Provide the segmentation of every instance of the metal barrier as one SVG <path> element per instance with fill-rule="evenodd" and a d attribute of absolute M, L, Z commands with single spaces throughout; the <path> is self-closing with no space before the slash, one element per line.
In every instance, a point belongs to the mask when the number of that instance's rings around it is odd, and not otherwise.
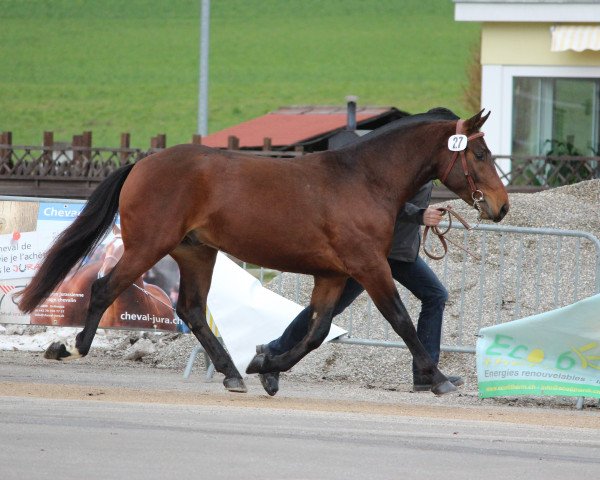
<path fill-rule="evenodd" d="M 445 310 L 442 337 L 442 351 L 474 354 L 477 335 L 481 328 L 552 310 L 600 292 L 600 240 L 590 233 L 581 231 L 488 225 L 479 225 L 469 232 L 461 224 L 453 224 L 454 228 L 447 237 L 480 255 L 481 261 L 474 260 L 465 251 L 451 247 L 447 256 L 441 261 L 426 260 L 448 290 L 449 298 Z M 406 347 L 375 307 L 367 294 L 363 293 L 340 315 L 334 318 L 334 323 L 347 330 L 347 334 L 333 341 L 342 344 L 402 348 Z M 262 281 L 278 274 L 267 286 L 281 295 L 302 305 L 309 305 L 313 279 L 309 276 L 276 272 L 260 268 L 247 268 Z M 421 303 L 402 286 L 398 285 L 400 295 L 412 318 L 417 320 Z M 199 345 L 190 356 L 184 377 L 189 377 L 196 354 L 204 351 Z M 429 250 L 435 250 L 434 245 L 427 244 Z M 445 228 L 448 223 L 442 222 L 441 227 Z M 436 241 L 431 236 L 428 241 Z"/>
<path fill-rule="evenodd" d="M 446 307 L 443 330 L 442 351 L 475 353 L 476 338 L 480 328 L 555 309 L 600 292 L 600 240 L 590 233 L 580 231 L 487 225 L 479 225 L 468 233 L 462 225 L 452 225 L 457 227 L 450 232 L 449 237 L 471 251 L 477 251 L 482 260 L 476 261 L 465 252 L 451 246 L 448 255 L 441 261 L 426 260 L 450 293 Z M 368 296 L 363 293 L 347 310 L 334 319 L 335 323 L 349 332 L 336 343 L 402 348 L 406 347 L 374 306 Z M 312 278 L 304 275 L 282 274 L 268 287 L 304 306 L 309 302 Z M 398 285 L 401 297 L 413 319 L 418 319 L 421 304 L 403 287 Z M 435 245 L 427 245 L 431 251 Z"/>

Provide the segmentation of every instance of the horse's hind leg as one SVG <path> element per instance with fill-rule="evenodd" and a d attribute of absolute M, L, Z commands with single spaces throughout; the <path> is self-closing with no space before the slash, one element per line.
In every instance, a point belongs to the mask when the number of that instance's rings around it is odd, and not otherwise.
<path fill-rule="evenodd" d="M 156 258 L 148 256 L 149 248 L 144 255 L 141 251 L 126 250 L 121 258 L 115 266 L 107 275 L 96 280 L 92 284 L 90 301 L 84 328 L 76 337 L 75 341 L 55 342 L 46 350 L 45 357 L 50 359 L 75 358 L 87 355 L 103 314 L 110 305 L 115 301 L 117 297 L 160 258 Z"/>
<path fill-rule="evenodd" d="M 287 352 L 277 356 L 271 357 L 265 354 L 257 354 L 252 360 L 246 369 L 246 373 L 262 373 L 286 371 L 292 367 L 311 351 L 319 347 L 328 335 L 331 325 L 334 309 L 346 284 L 347 276 L 329 276 L 327 277 L 315 277 L 315 284 L 312 294 L 310 306 L 312 312 L 307 334 L 300 342 Z"/>
<path fill-rule="evenodd" d="M 177 312 L 180 318 L 185 322 L 204 348 L 217 370 L 225 375 L 223 382 L 228 391 L 245 393 L 247 389 L 242 378 L 229 354 L 210 329 L 206 317 L 207 298 L 217 253 L 215 249 L 193 242 L 189 242 L 186 240 L 170 254 L 178 263 L 180 271 L 180 288 L 177 306 Z"/>
<path fill-rule="evenodd" d="M 404 305 L 401 300 L 390 273 L 389 266 L 386 262 L 381 264 L 381 268 L 367 269 L 369 276 L 359 275 L 355 278 L 363 285 L 377 307 L 396 332 L 403 340 L 413 356 L 416 370 L 424 376 L 432 378 L 432 393 L 440 395 L 458 390 L 439 370 L 418 338 L 414 325 Z"/>

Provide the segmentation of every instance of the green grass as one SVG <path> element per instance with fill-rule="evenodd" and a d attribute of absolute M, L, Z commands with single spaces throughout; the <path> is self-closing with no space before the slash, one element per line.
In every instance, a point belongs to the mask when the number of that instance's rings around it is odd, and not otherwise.
<path fill-rule="evenodd" d="M 215 131 L 290 104 L 343 104 L 346 94 L 359 95 L 359 104 L 394 106 L 412 113 L 443 104 L 462 114 L 468 113 L 462 105 L 462 88 L 466 83 L 470 47 L 478 41 L 479 25 L 454 22 L 452 0 L 212 0 L 209 99 L 209 131 Z M 56 140 L 67 140 L 85 130 L 93 130 L 95 145 L 118 145 L 120 132 L 132 132 L 132 145 L 145 146 L 156 133 L 166 133 L 169 144 L 188 142 L 197 128 L 199 0 L 0 0 L 0 131 L 12 130 L 15 144 L 40 144 L 43 130 L 54 130 Z"/>

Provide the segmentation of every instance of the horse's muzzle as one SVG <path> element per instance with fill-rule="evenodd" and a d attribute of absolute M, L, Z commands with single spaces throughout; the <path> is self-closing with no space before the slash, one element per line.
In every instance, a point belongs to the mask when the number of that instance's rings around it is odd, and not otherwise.
<path fill-rule="evenodd" d="M 496 215 L 490 216 L 492 220 L 496 223 L 500 222 L 506 215 L 508 213 L 509 209 L 509 205 L 510 204 L 506 203 L 501 206 Z"/>
<path fill-rule="evenodd" d="M 508 202 L 503 204 L 496 212 L 485 199 L 482 203 L 482 218 L 491 220 L 496 223 L 500 222 L 506 215 L 509 210 L 509 206 Z"/>

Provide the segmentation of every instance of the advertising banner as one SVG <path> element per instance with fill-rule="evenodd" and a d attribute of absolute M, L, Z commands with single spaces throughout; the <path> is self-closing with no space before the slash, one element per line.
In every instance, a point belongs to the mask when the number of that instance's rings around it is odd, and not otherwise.
<path fill-rule="evenodd" d="M 481 329 L 476 350 L 479 393 L 481 398 L 501 396 L 528 395 L 577 396 L 600 398 L 600 294 L 562 308 L 499 325 Z"/>
<path fill-rule="evenodd" d="M 85 203 L 79 201 L 21 201 L 1 200 L 0 205 L 0 215 L 3 227 L 0 236 L 0 323 L 14 323 L 74 327 L 83 326 L 93 281 L 108 272 L 117 262 L 123 251 L 118 222 L 110 233 L 97 249 L 66 277 L 62 284 L 35 310 L 29 315 L 22 315 L 11 295 L 25 286 L 39 268 L 45 252 L 56 237 L 79 215 Z M 174 313 L 172 302 L 176 299 L 179 278 L 176 263 L 167 258 L 141 277 L 118 298 L 102 317 L 100 328 L 125 328 L 176 331 L 181 323 Z"/>

